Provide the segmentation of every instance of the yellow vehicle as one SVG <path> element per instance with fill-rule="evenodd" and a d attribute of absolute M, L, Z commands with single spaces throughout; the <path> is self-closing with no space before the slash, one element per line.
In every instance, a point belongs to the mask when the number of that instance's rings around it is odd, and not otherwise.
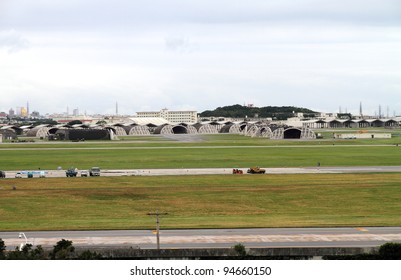
<path fill-rule="evenodd" d="M 261 168 L 257 166 L 258 167 L 252 167 L 246 171 L 248 172 L 246 173 L 253 174 L 265 174 L 266 170 Z"/>

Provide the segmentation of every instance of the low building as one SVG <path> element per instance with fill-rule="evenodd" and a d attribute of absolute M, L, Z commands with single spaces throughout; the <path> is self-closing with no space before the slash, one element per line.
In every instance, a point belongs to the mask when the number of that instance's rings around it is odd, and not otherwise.
<path fill-rule="evenodd" d="M 334 133 L 333 136 L 334 138 L 339 139 L 389 139 L 392 137 L 391 133 Z"/>
<path fill-rule="evenodd" d="M 142 112 L 138 112 L 136 113 L 136 117 L 141 118 L 162 118 L 166 119 L 169 123 L 177 124 L 182 123 L 196 123 L 198 120 L 198 116 L 197 111 L 170 111 L 166 108 L 159 111 Z"/>

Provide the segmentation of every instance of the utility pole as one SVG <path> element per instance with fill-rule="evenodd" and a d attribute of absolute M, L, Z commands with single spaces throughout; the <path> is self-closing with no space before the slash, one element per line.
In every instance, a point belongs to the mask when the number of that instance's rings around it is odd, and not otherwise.
<path fill-rule="evenodd" d="M 156 230 L 157 246 L 157 250 L 160 250 L 160 238 L 159 234 L 160 230 L 160 223 L 159 216 L 161 215 L 165 215 L 169 214 L 167 212 L 159 213 L 158 209 L 156 212 L 151 212 L 146 215 L 149 215 L 156 216 Z"/>

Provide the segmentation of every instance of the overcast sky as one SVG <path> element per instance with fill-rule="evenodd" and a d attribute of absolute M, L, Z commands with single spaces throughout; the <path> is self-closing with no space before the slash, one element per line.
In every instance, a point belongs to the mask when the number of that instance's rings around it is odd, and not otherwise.
<path fill-rule="evenodd" d="M 80 112 L 114 114 L 117 101 L 120 114 L 133 114 L 138 111 L 167 109 L 174 110 L 188 109 L 201 111 L 227 105 L 252 103 L 256 106 L 297 106 L 325 112 L 338 112 L 340 107 L 343 112 L 359 113 L 360 101 L 365 114 L 377 113 L 381 104 L 382 114 L 401 115 L 401 0 L 212 0 L 0 0 L 0 112 L 23 106 L 29 101 L 31 111 L 36 110 L 42 113 L 65 112 L 79 107 Z"/>

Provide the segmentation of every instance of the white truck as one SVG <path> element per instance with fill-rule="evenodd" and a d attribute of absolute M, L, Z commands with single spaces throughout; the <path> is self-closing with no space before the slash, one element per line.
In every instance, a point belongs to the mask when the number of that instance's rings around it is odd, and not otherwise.
<path fill-rule="evenodd" d="M 92 167 L 89 171 L 89 175 L 92 176 L 100 176 L 100 168 L 98 167 Z"/>

